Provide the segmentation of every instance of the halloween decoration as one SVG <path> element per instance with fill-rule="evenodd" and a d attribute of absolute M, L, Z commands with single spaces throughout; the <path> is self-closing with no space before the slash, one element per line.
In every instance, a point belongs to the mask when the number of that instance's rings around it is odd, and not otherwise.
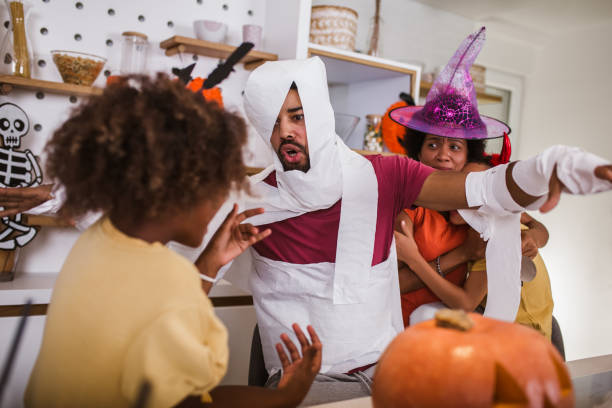
<path fill-rule="evenodd" d="M 510 133 L 509 127 L 504 123 L 496 119 L 479 114 L 477 105 L 476 92 L 469 70 L 484 44 L 486 28 L 482 27 L 479 31 L 467 37 L 458 48 L 453 56 L 438 76 L 427 95 L 425 106 L 409 106 L 396 108 L 389 113 L 390 118 L 404 126 L 426 133 L 447 137 L 469 139 L 484 139 L 500 137 L 505 133 Z"/>
<path fill-rule="evenodd" d="M 15 150 L 21 145 L 21 140 L 29 131 L 29 120 L 25 112 L 18 106 L 12 103 L 5 103 L 0 106 L 0 135 L 4 144 L 0 150 L 0 188 L 15 187 L 32 187 L 40 185 L 43 177 L 42 172 L 34 155 L 28 148 L 24 151 Z M 34 227 L 23 224 L 21 213 L 13 217 L 3 217 L 0 222 L 5 227 L 0 233 L 0 249 L 9 250 L 24 246 L 36 236 L 37 231 Z"/>
<path fill-rule="evenodd" d="M 500 164 L 504 164 L 509 162 L 512 150 L 511 147 L 511 143 L 508 134 L 504 133 L 502 148 L 501 152 L 498 154 L 493 154 L 489 156 L 485 156 L 489 159 L 491 166 L 496 166 Z"/>
<path fill-rule="evenodd" d="M 195 92 L 201 92 L 205 99 L 215 101 L 223 108 L 223 104 L 221 90 L 215 87 L 230 75 L 234 70 L 233 68 L 253 48 L 254 44 L 249 42 L 244 42 L 231 53 L 225 62 L 220 62 L 216 68 L 212 71 L 206 79 L 200 77 L 194 78 L 191 75 L 196 63 L 191 64 L 184 68 L 172 68 L 172 73 L 177 76 L 180 80 L 186 84 L 187 88 Z"/>
<path fill-rule="evenodd" d="M 235 49 L 233 53 L 229 55 L 225 62 L 220 63 L 208 76 L 203 85 L 203 89 L 211 89 L 225 79 L 234 71 L 233 67 L 240 62 L 243 57 L 247 55 L 249 51 L 253 48 L 254 44 L 249 42 L 245 42 Z"/>
<path fill-rule="evenodd" d="M 193 63 L 183 68 L 178 68 L 174 67 L 172 68 L 172 72 L 176 77 L 177 75 L 178 79 L 186 85 L 193 79 L 191 75 L 192 72 L 196 64 L 197 63 Z"/>
<path fill-rule="evenodd" d="M 415 407 L 498 407 L 573 407 L 574 396 L 569 373 L 560 355 L 549 341 L 535 330 L 520 325 L 487 318 L 477 314 L 467 314 L 462 311 L 445 309 L 438 312 L 434 320 L 430 320 L 408 328 L 394 339 L 381 357 L 374 377 L 372 398 L 374 408 Z"/>
<path fill-rule="evenodd" d="M 397 123 L 390 118 L 389 113 L 396 108 L 407 106 L 414 106 L 415 104 L 414 100 L 411 95 L 403 92 L 401 92 L 399 96 L 400 100 L 392 104 L 387 110 L 383 116 L 381 122 L 381 131 L 384 144 L 389 150 L 391 152 L 399 154 L 405 154 L 405 151 L 402 142 L 407 131 L 405 127 Z"/>

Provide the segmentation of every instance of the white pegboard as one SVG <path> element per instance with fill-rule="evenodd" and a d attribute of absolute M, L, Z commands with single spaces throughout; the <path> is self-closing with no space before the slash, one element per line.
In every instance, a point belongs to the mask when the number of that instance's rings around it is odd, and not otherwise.
<path fill-rule="evenodd" d="M 205 76 L 218 64 L 216 59 L 188 54 L 166 57 L 159 46 L 160 42 L 174 35 L 193 37 L 193 20 L 208 19 L 222 21 L 228 25 L 227 43 L 236 45 L 241 42 L 243 24 L 258 24 L 264 26 L 266 0 L 183 0 L 172 2 L 161 0 L 96 1 L 92 0 L 31 0 L 25 2 L 26 14 L 26 29 L 33 56 L 32 78 L 61 82 L 61 78 L 52 60 L 50 51 L 56 49 L 86 52 L 108 58 L 102 72 L 108 74 L 118 74 L 121 54 L 121 33 L 125 31 L 138 31 L 147 34 L 150 42 L 147 65 L 147 73 L 162 71 L 169 73 L 172 67 L 183 67 L 197 60 L 193 76 Z M 73 104 L 78 103 L 78 98 L 17 90 L 0 100 L 7 99 L 23 108 L 29 115 L 32 127 L 39 125 L 24 140 L 24 146 L 38 154 L 54 129 L 65 120 Z M 228 108 L 240 110 L 240 95 L 248 73 L 239 65 L 235 72 L 221 85 Z M 9 21 L 8 9 L 3 1 L 0 16 L 0 22 Z M 104 86 L 106 78 L 102 73 L 95 81 L 95 86 Z M 7 31 L 4 23 L 0 28 L 3 37 Z"/>
<path fill-rule="evenodd" d="M 266 14 L 266 0 L 180 0 L 171 2 L 166 0 L 25 0 L 26 22 L 26 32 L 33 57 L 32 78 L 61 82 L 61 78 L 52 60 L 50 52 L 55 49 L 86 52 L 107 58 L 107 62 L 94 85 L 103 87 L 106 79 L 104 74 L 118 74 L 121 55 L 121 33 L 125 31 L 138 31 L 148 35 L 149 47 L 146 73 L 163 72 L 170 73 L 172 67 L 182 67 L 197 61 L 192 76 L 206 76 L 218 63 L 217 59 L 187 54 L 167 57 L 159 46 L 160 42 L 174 35 L 194 37 L 193 21 L 201 19 L 222 21 L 228 25 L 227 44 L 237 45 L 242 41 L 242 24 L 258 24 L 264 27 L 263 51 L 275 52 L 266 48 L 265 26 Z M 44 161 L 43 148 L 52 133 L 68 116 L 81 99 L 52 93 L 39 93 L 16 89 L 9 95 L 0 97 L 0 103 L 10 101 L 22 107 L 29 116 L 31 130 L 22 140 L 21 149 L 30 149 Z M 35 240 L 21 250 L 18 272 L 58 272 L 78 233 L 70 229 L 66 230 L 43 228 Z M 230 110 L 242 113 L 241 93 L 249 73 L 240 65 L 221 86 L 226 107 Z M 272 161 L 251 129 L 246 152 L 247 164 L 256 166 L 264 165 Z M 2 2 L 0 6 L 0 35 L 5 36 L 8 31 L 4 23 L 10 19 L 6 4 Z"/>
<path fill-rule="evenodd" d="M 59 49 L 86 52 L 102 56 L 108 60 L 104 70 L 117 74 L 120 62 L 121 33 L 125 31 L 136 31 L 145 33 L 150 39 L 149 71 L 166 71 L 179 61 L 179 57 L 167 58 L 159 47 L 159 42 L 174 35 L 194 37 L 192 24 L 194 20 L 205 19 L 221 21 L 228 25 L 227 43 L 236 45 L 241 42 L 242 24 L 254 24 L 265 25 L 265 0 L 183 0 L 172 2 L 161 0 L 96 1 L 92 0 L 30 0 L 26 5 L 27 20 L 26 25 L 28 37 L 31 43 L 36 62 L 42 59 L 46 61 L 46 67 L 34 66 L 33 77 L 49 80 L 62 80 L 52 62 L 50 55 L 50 50 Z M 6 5 L 2 9 L 1 21 L 8 21 Z M 95 84 L 100 86 L 105 83 L 102 75 Z M 191 55 L 183 55 L 184 62 L 191 62 Z"/>

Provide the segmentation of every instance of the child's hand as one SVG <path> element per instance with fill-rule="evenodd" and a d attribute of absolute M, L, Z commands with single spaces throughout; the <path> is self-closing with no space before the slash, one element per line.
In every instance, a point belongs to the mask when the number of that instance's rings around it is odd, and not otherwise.
<path fill-rule="evenodd" d="M 398 260 L 410 266 L 412 260 L 416 259 L 421 256 L 421 255 L 413 235 L 413 224 L 409 223 L 404 220 L 400 220 L 400 231 L 394 231 L 394 236 L 395 236 Z"/>
<path fill-rule="evenodd" d="M 467 232 L 465 241 L 461 245 L 467 259 L 473 261 L 485 258 L 486 248 L 486 242 L 481 238 L 479 233 L 470 227 Z"/>
<path fill-rule="evenodd" d="M 449 220 L 451 224 L 456 225 L 464 225 L 467 223 L 466 222 L 457 210 L 452 210 L 450 211 L 449 212 Z"/>
<path fill-rule="evenodd" d="M 521 243 L 522 255 L 534 259 L 538 252 L 538 246 L 535 240 L 531 234 L 529 230 L 522 230 L 521 233 Z"/>
<path fill-rule="evenodd" d="M 251 224 L 241 224 L 246 219 L 264 212 L 263 208 L 250 209 L 238 214 L 238 207 L 235 203 L 233 208 L 216 232 L 207 246 L 202 256 L 206 261 L 209 270 L 216 272 L 220 267 L 226 264 L 235 258 L 243 252 L 250 246 L 262 240 L 271 234 L 271 230 L 260 231 Z"/>
<path fill-rule="evenodd" d="M 322 356 L 322 345 L 313 327 L 309 325 L 307 329 L 310 335 L 311 341 L 310 343 L 300 328 L 298 324 L 293 324 L 293 329 L 301 346 L 301 355 L 294 344 L 286 333 L 281 334 L 281 339 L 289 352 L 290 360 L 280 342 L 276 344 L 276 350 L 278 354 L 282 365 L 283 373 L 278 385 L 278 389 L 286 391 L 286 395 L 290 398 L 295 399 L 293 402 L 297 405 L 301 402 L 306 395 L 316 375 L 320 371 Z"/>

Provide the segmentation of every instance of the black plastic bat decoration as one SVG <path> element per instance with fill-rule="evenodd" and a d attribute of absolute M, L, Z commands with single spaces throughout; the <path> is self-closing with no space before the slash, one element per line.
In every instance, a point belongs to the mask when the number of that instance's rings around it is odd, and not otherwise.
<path fill-rule="evenodd" d="M 186 85 L 193 79 L 191 75 L 192 72 L 196 64 L 197 63 L 193 63 L 188 66 L 184 68 L 179 68 L 173 67 L 172 69 L 172 73 L 178 77 L 180 81 L 184 83 Z"/>
<path fill-rule="evenodd" d="M 226 60 L 226 61 L 219 64 L 208 76 L 203 85 L 203 89 L 211 89 L 225 79 L 234 71 L 233 67 L 242 60 L 254 46 L 254 44 L 250 42 L 243 42 Z"/>
<path fill-rule="evenodd" d="M 233 51 L 224 62 L 220 62 L 216 68 L 209 74 L 202 87 L 198 92 L 199 92 L 203 89 L 211 89 L 217 85 L 225 79 L 234 71 L 233 67 L 241 61 L 247 54 L 253 48 L 254 44 L 250 42 L 244 42 Z M 188 84 L 193 78 L 191 75 L 196 64 L 193 63 L 184 68 L 172 67 L 172 73 L 178 77 L 184 84 Z"/>

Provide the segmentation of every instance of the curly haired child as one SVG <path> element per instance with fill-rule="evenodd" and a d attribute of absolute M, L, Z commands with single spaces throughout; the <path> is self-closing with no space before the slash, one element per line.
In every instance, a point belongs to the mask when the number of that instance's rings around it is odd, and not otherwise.
<path fill-rule="evenodd" d="M 170 240 L 193 246 L 199 246 L 210 221 L 232 188 L 245 189 L 245 169 L 240 152 L 247 136 L 244 121 L 161 74 L 154 79 L 137 76 L 107 87 L 101 96 L 91 98 L 75 110 L 70 118 L 56 131 L 46 147 L 48 174 L 65 188 L 66 200 L 62 211 L 68 216 L 77 217 L 91 211 L 103 212 L 104 216 L 80 236 L 67 258 L 57 279 L 48 311 L 42 346 L 25 395 L 26 406 L 65 407 L 101 406 L 125 407 L 134 405 L 143 381 L 151 385 L 148 407 L 198 406 L 209 402 L 213 406 L 295 406 L 302 400 L 320 367 L 321 344 L 314 330 L 309 326 L 310 339 L 294 324 L 302 355 L 285 333 L 281 338 L 290 353 L 290 360 L 280 343 L 277 348 L 284 370 L 284 379 L 277 390 L 236 386 L 216 387 L 226 370 L 228 353 L 226 329 L 215 315 L 206 293 L 211 285 L 202 285 L 198 273 L 215 276 L 219 267 L 271 233 L 241 222 L 261 212 L 261 208 L 238 213 L 236 205 L 194 265 L 165 246 Z"/>

